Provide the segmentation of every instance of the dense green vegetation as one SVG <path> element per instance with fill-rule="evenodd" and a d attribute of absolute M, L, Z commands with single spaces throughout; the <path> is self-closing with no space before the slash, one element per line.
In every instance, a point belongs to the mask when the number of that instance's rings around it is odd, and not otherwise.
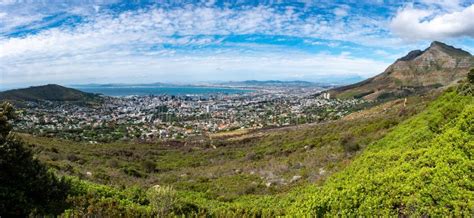
<path fill-rule="evenodd" d="M 468 216 L 474 214 L 474 162 L 472 158 L 474 151 L 474 102 L 472 85 L 466 83 L 448 90 L 434 101 L 436 94 L 393 101 L 346 116 L 342 119 L 321 124 L 300 126 L 273 130 L 262 130 L 241 135 L 225 136 L 214 138 L 199 138 L 182 141 L 165 141 L 158 143 L 119 142 L 102 144 L 91 144 L 51 138 L 33 137 L 29 135 L 20 135 L 22 139 L 28 142 L 35 156 L 58 175 L 67 177 L 69 182 L 67 197 L 57 208 L 66 208 L 63 215 L 134 216 L 150 216 L 172 214 L 231 216 L 324 215 L 397 215 Z M 52 214 L 56 212 L 38 210 L 37 213 Z"/>
<path fill-rule="evenodd" d="M 409 215 L 422 216 L 426 215 L 435 216 L 470 216 L 474 213 L 474 100 L 472 93 L 468 95 L 459 95 L 466 90 L 450 90 L 437 100 L 425 111 L 419 115 L 398 126 L 384 138 L 371 145 L 346 169 L 331 178 L 322 186 L 309 188 L 304 191 L 305 195 L 290 209 L 290 213 L 319 215 L 323 214 L 340 215 Z"/>
<path fill-rule="evenodd" d="M 41 164 L 33 156 L 30 150 L 25 147 L 23 142 L 10 133 L 12 128 L 10 122 L 15 116 L 12 106 L 8 104 L 2 104 L 0 108 L 0 216 L 26 216 L 30 214 L 58 215 L 62 213 L 67 206 L 65 202 L 69 188 L 69 182 L 63 178 L 58 178 L 52 173 L 47 171 L 46 167 Z"/>

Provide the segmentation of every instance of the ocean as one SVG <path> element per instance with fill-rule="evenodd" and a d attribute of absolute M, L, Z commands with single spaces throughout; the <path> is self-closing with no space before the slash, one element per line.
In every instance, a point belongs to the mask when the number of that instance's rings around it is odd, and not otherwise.
<path fill-rule="evenodd" d="M 176 95 L 174 96 L 193 95 L 206 96 L 214 94 L 240 94 L 244 93 L 253 92 L 253 90 L 231 88 L 209 87 L 183 86 L 172 86 L 168 87 L 160 86 L 91 86 L 81 85 L 79 86 L 73 86 L 71 87 L 85 92 L 94 93 L 98 93 L 109 96 L 118 97 L 136 95 L 140 96 L 151 95 Z"/>

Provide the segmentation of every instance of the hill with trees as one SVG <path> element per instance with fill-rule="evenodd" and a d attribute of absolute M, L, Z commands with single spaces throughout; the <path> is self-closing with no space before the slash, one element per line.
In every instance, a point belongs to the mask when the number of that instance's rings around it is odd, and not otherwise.
<path fill-rule="evenodd" d="M 52 84 L 41 86 L 35 86 L 27 88 L 17 89 L 0 92 L 0 100 L 8 101 L 22 104 L 21 103 L 25 101 L 44 101 L 65 102 L 78 104 L 82 104 L 95 103 L 100 101 L 101 97 L 97 94 L 87 93 L 74 89 L 65 87 L 58 85 Z"/>

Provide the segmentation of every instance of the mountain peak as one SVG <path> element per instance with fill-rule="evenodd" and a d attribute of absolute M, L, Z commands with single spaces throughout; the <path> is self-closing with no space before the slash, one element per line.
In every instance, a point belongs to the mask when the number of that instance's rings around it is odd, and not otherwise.
<path fill-rule="evenodd" d="M 436 50 L 440 50 L 450 55 L 459 56 L 470 56 L 472 55 L 468 52 L 458 48 L 456 48 L 450 45 L 448 45 L 442 42 L 437 41 L 433 41 L 430 45 L 425 51 Z"/>
<path fill-rule="evenodd" d="M 434 47 L 438 46 L 442 47 L 446 47 L 450 46 L 442 42 L 438 41 L 433 41 L 430 45 L 430 47 Z"/>
<path fill-rule="evenodd" d="M 440 51 L 447 54 L 451 56 L 470 56 L 472 55 L 468 52 L 458 48 L 451 46 L 439 41 L 433 41 L 428 48 L 427 48 L 423 51 L 419 50 L 415 50 L 411 51 L 405 56 L 397 60 L 398 61 L 411 61 L 427 52 L 432 51 Z"/>
<path fill-rule="evenodd" d="M 415 50 L 410 52 L 405 56 L 399 59 L 393 64 L 388 67 L 383 73 L 356 84 L 337 88 L 332 90 L 333 96 L 340 97 L 362 97 L 366 99 L 376 99 L 393 98 L 405 96 L 412 94 L 427 92 L 436 88 L 449 86 L 466 77 L 467 73 L 474 65 L 474 59 L 470 53 L 438 41 L 433 41 L 430 46 L 424 50 Z"/>

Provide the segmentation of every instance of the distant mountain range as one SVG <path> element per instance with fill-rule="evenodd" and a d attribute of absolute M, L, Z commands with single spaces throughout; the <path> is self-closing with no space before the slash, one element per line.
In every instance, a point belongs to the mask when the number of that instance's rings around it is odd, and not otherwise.
<path fill-rule="evenodd" d="M 258 81 L 260 80 L 247 80 L 245 81 L 233 81 L 227 82 L 217 83 L 217 85 L 229 86 L 248 87 L 328 87 L 331 85 L 326 84 L 314 83 L 312 82 L 296 80 L 292 81 L 270 80 Z"/>
<path fill-rule="evenodd" d="M 272 80 L 246 80 L 244 81 L 239 81 L 217 82 L 200 83 L 192 84 L 185 84 L 163 83 L 159 82 L 146 84 L 141 84 L 137 83 L 133 84 L 120 83 L 114 84 L 88 84 L 72 85 L 72 87 L 123 87 L 127 86 L 128 87 L 132 86 L 145 87 L 169 87 L 192 86 L 200 86 L 198 87 L 207 86 L 234 86 L 257 87 L 267 87 L 271 86 L 276 87 L 298 87 L 319 86 L 317 87 L 326 86 L 330 86 L 325 83 L 316 83 L 305 81 L 296 80 L 292 81 Z"/>
<path fill-rule="evenodd" d="M 84 87 L 131 87 L 135 86 L 142 87 L 168 87 L 181 86 L 177 84 L 165 83 L 155 82 L 157 83 L 149 83 L 145 84 L 137 83 L 129 83 L 131 84 L 123 83 L 117 83 L 99 84 L 95 83 L 87 84 L 79 84 L 71 85 L 71 87 L 79 87 L 77 88 Z"/>
<path fill-rule="evenodd" d="M 434 40 L 428 48 L 423 51 L 419 50 L 412 51 L 392 64 L 382 73 L 376 76 L 355 84 L 336 88 L 331 90 L 332 96 L 340 98 L 350 98 L 352 97 L 370 99 L 383 99 L 406 96 L 412 94 L 426 92 L 436 88 L 448 86 L 466 77 L 467 73 L 474 65 L 474 57 L 468 52 Z"/>
<path fill-rule="evenodd" d="M 52 84 L 41 86 L 35 86 L 27 88 L 8 90 L 9 91 L 0 92 L 0 100 L 5 100 L 10 101 L 16 103 L 26 101 L 47 101 L 66 102 L 78 104 L 86 104 L 100 101 L 101 99 L 99 95 L 90 93 L 83 92 L 75 89 L 65 87 L 58 85 Z"/>

